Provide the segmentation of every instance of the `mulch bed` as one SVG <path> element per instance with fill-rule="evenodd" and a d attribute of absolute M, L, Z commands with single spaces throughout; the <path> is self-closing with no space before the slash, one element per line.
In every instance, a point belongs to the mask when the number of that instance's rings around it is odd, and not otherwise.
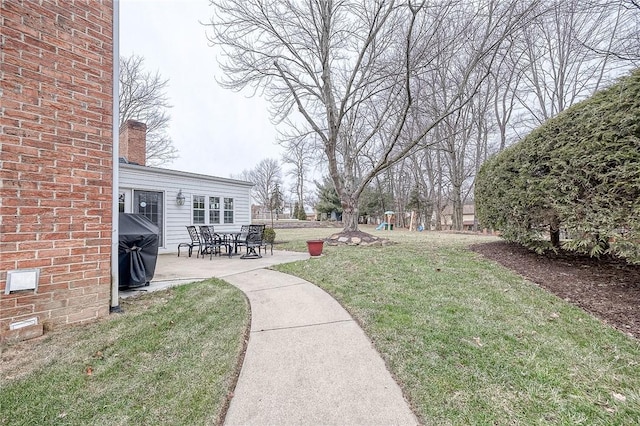
<path fill-rule="evenodd" d="M 332 235 L 325 240 L 328 245 L 360 245 L 364 246 L 379 245 L 386 245 L 391 244 L 391 241 L 387 239 L 378 237 L 361 231 L 350 231 L 348 232 L 342 231 Z"/>
<path fill-rule="evenodd" d="M 621 331 L 635 338 L 640 338 L 640 265 L 631 265 L 621 260 L 608 258 L 598 259 L 562 252 L 557 254 L 539 255 L 519 245 L 502 241 L 471 245 L 472 250 L 512 270 L 561 298 L 578 306 Z"/>

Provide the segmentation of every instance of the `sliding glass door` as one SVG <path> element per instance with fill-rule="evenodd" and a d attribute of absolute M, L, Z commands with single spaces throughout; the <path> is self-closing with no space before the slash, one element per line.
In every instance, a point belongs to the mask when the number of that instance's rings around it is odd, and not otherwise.
<path fill-rule="evenodd" d="M 163 192 L 144 191 L 134 190 L 133 212 L 136 213 L 142 214 L 159 227 L 159 247 L 163 247 Z"/>

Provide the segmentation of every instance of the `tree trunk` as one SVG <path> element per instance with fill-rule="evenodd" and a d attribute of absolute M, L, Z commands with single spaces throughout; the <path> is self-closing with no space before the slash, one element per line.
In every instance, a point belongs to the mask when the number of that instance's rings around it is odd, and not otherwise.
<path fill-rule="evenodd" d="M 442 203 L 443 193 L 443 181 L 442 183 L 444 173 L 442 165 L 441 156 L 441 151 L 437 149 L 436 154 L 436 159 L 437 181 L 437 191 L 435 203 L 435 210 L 436 216 L 435 231 L 442 231 L 442 213 L 443 207 Z M 439 137 L 438 133 L 435 134 Z"/>
<path fill-rule="evenodd" d="M 342 205 L 343 209 L 342 216 L 343 228 L 343 232 L 349 232 L 358 231 L 358 224 L 359 210 L 357 206 L 357 200 L 353 200 L 352 198 L 347 198 L 346 200 L 342 200 Z"/>
<path fill-rule="evenodd" d="M 343 232 L 358 231 L 358 222 L 359 214 L 358 203 L 359 193 L 354 193 L 354 185 L 351 179 L 344 179 L 340 188 L 340 190 L 337 189 L 338 195 L 339 196 L 342 208 L 342 212 Z M 334 183 L 340 181 L 339 177 L 332 175 Z"/>
<path fill-rule="evenodd" d="M 453 230 L 459 231 L 463 231 L 463 206 L 461 198 L 461 188 L 457 185 L 453 185 L 452 204 L 452 226 Z"/>
<path fill-rule="evenodd" d="M 424 230 L 432 230 L 432 227 L 431 227 L 434 214 L 434 210 L 433 203 L 428 203 L 425 208 L 424 218 L 423 227 L 424 225 Z M 438 215 L 437 219 L 439 222 L 440 218 L 439 215 Z"/>
<path fill-rule="evenodd" d="M 442 209 L 440 205 L 440 203 L 438 203 L 438 205 L 435 210 L 435 222 L 434 226 L 436 231 L 441 231 L 442 229 Z"/>
<path fill-rule="evenodd" d="M 550 228 L 550 239 L 552 246 L 556 248 L 560 248 L 560 233 L 558 217 L 554 216 L 551 221 Z"/>
<path fill-rule="evenodd" d="M 296 219 L 305 216 L 306 218 L 306 214 L 304 215 L 300 212 L 305 212 L 304 203 L 304 174 L 302 170 L 298 174 L 297 194 L 299 207 L 298 212 Z"/>

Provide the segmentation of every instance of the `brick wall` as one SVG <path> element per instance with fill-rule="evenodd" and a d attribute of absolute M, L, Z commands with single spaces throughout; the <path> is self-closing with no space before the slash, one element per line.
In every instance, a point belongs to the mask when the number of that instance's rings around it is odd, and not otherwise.
<path fill-rule="evenodd" d="M 110 262 L 112 215 L 112 118 L 113 2 L 109 0 L 78 0 L 52 1 L 2 0 L 0 4 L 0 313 L 0 336 L 9 336 L 9 323 L 37 316 L 40 325 L 56 326 L 90 320 L 108 314 L 110 295 Z M 37 291 L 27 290 L 5 295 L 7 270 L 41 268 Z"/>

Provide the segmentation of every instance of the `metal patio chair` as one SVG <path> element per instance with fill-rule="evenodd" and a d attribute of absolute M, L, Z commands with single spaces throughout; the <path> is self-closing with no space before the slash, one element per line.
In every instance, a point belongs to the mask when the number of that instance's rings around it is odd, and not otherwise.
<path fill-rule="evenodd" d="M 188 257 L 192 256 L 193 247 L 197 247 L 197 258 L 201 252 L 202 244 L 200 237 L 195 226 L 186 226 L 188 232 L 192 242 L 183 242 L 178 245 L 178 258 L 180 255 L 180 251 L 181 247 L 188 247 Z"/>
<path fill-rule="evenodd" d="M 262 239 L 265 225 L 249 225 L 249 228 L 246 240 L 245 239 L 246 253 L 240 259 L 253 259 L 262 257 L 260 250 L 263 244 Z"/>
<path fill-rule="evenodd" d="M 218 234 L 212 233 L 210 227 L 206 225 L 200 225 L 200 234 L 202 242 L 202 248 L 201 252 L 203 255 L 203 259 L 205 254 L 209 254 L 211 260 L 214 254 L 221 254 L 221 249 L 223 246 L 227 246 L 226 242 Z"/>

